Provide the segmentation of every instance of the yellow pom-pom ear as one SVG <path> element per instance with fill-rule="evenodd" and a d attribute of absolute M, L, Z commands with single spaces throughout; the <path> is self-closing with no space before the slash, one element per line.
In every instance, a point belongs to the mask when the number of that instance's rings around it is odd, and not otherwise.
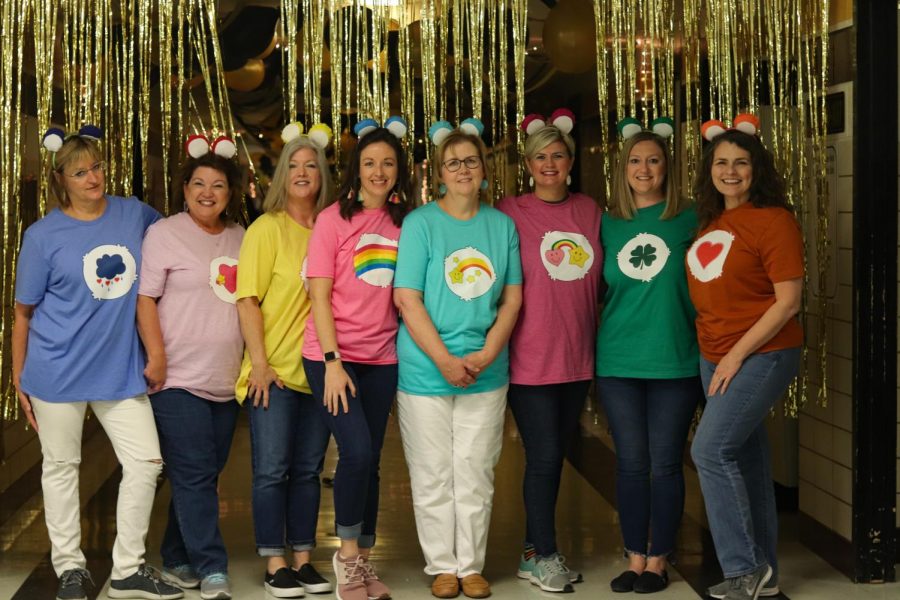
<path fill-rule="evenodd" d="M 327 147 L 333 136 L 333 131 L 329 126 L 323 123 L 318 123 L 311 127 L 308 134 L 309 138 L 318 146 L 323 149 Z"/>
<path fill-rule="evenodd" d="M 293 122 L 287 125 L 282 129 L 281 138 L 284 143 L 287 143 L 303 134 L 304 128 L 303 124 L 298 121 L 297 122 Z"/>

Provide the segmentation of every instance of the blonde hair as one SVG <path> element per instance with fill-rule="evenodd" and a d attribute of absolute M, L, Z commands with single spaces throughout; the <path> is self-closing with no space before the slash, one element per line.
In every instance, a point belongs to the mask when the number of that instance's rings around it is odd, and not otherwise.
<path fill-rule="evenodd" d="M 678 194 L 673 179 L 674 170 L 671 166 L 670 156 L 666 142 L 663 138 L 650 131 L 641 131 L 627 140 L 618 156 L 614 172 L 612 192 L 607 204 L 609 213 L 613 216 L 629 220 L 633 218 L 637 210 L 633 194 L 627 178 L 627 167 L 628 159 L 634 146 L 642 142 L 648 141 L 653 142 L 658 146 L 665 161 L 666 173 L 663 185 L 663 195 L 666 206 L 661 216 L 661 220 L 668 220 L 678 215 L 689 205 L 689 201 Z"/>
<path fill-rule="evenodd" d="M 326 206 L 331 198 L 331 192 L 332 180 L 324 150 L 313 142 L 308 136 L 302 135 L 287 143 L 283 148 L 268 190 L 263 203 L 263 211 L 268 212 L 276 212 L 284 210 L 287 198 L 287 188 L 290 160 L 297 151 L 303 148 L 309 148 L 315 151 L 317 165 L 320 172 L 320 187 L 316 205 L 317 212 Z"/>
<path fill-rule="evenodd" d="M 455 128 L 438 146 L 433 156 L 432 167 L 433 194 L 435 198 L 440 197 L 439 186 L 443 182 L 441 175 L 445 153 L 450 148 L 463 143 L 468 142 L 475 146 L 482 164 L 484 176 L 490 185 L 491 178 L 489 174 L 487 159 L 487 149 L 481 137 L 467 133 Z M 480 189 L 479 195 L 482 202 L 486 202 L 490 195 L 490 187 L 486 189 Z"/>
<path fill-rule="evenodd" d="M 61 147 L 52 158 L 52 168 L 49 179 L 49 191 L 50 199 L 61 207 L 68 207 L 71 203 L 65 190 L 64 179 L 67 175 L 64 172 L 65 168 L 74 162 L 87 158 L 94 162 L 102 162 L 102 156 L 98 144 L 93 140 L 77 135 L 73 135 L 65 139 Z"/>
<path fill-rule="evenodd" d="M 575 158 L 575 144 L 573 139 L 568 133 L 564 133 L 553 125 L 549 125 L 542 128 L 533 134 L 527 137 L 524 149 L 525 158 L 531 160 L 542 150 L 554 142 L 561 142 L 566 146 L 570 158 Z"/>

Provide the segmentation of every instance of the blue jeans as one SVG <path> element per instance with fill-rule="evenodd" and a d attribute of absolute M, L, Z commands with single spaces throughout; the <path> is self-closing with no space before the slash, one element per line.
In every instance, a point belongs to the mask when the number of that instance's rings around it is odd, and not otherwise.
<path fill-rule="evenodd" d="M 285 542 L 296 552 L 314 549 L 320 498 L 320 476 L 329 439 L 329 431 L 317 402 L 311 395 L 272 384 L 269 389 L 269 408 L 254 407 L 250 398 L 245 401 L 250 417 L 253 479 L 252 502 L 255 535 L 258 555 L 267 557 L 284 555 Z"/>
<path fill-rule="evenodd" d="M 613 377 L 597 377 L 597 392 L 607 416 L 616 449 L 616 492 L 618 513 L 626 552 L 652 556 L 665 556 L 674 551 L 684 506 L 685 487 L 683 471 L 683 455 L 692 418 L 703 394 L 699 376 L 683 378 L 663 379 L 648 379 Z"/>
<path fill-rule="evenodd" d="M 590 380 L 548 385 L 526 385 L 510 384 L 508 394 L 508 401 L 517 424 L 525 448 L 526 462 L 523 484 L 523 492 L 526 514 L 526 543 L 534 544 L 536 554 L 540 557 L 547 557 L 557 553 L 555 521 L 555 513 L 562 468 L 568 445 L 576 431 L 590 384 Z"/>
<path fill-rule="evenodd" d="M 348 394 L 348 413 L 341 408 L 337 416 L 332 415 L 322 403 L 324 395 L 325 362 L 304 359 L 303 364 L 311 388 L 337 444 L 338 460 L 334 480 L 334 497 L 336 533 L 341 540 L 357 539 L 360 547 L 367 548 L 374 546 L 379 503 L 379 464 L 388 418 L 396 394 L 398 371 L 397 365 L 373 365 L 343 361 L 343 367 L 354 383 L 357 392 L 355 396 Z"/>
<path fill-rule="evenodd" d="M 151 396 L 151 403 L 157 427 L 162 455 L 172 491 L 168 522 L 160 548 L 164 566 L 168 568 L 190 563 L 202 578 L 212 573 L 227 572 L 228 561 L 218 522 L 219 510 L 218 477 L 227 462 L 240 405 L 236 401 L 216 402 L 199 397 L 183 389 L 166 389 Z"/>
<path fill-rule="evenodd" d="M 798 372 L 801 353 L 800 347 L 750 355 L 724 392 L 709 397 L 693 442 L 691 454 L 698 471 L 709 523 L 719 561 L 726 579 L 747 574 L 768 563 L 777 576 L 777 516 L 771 470 L 771 460 L 765 419 Z M 700 364 L 704 390 L 708 387 L 716 365 L 700 357 Z"/>

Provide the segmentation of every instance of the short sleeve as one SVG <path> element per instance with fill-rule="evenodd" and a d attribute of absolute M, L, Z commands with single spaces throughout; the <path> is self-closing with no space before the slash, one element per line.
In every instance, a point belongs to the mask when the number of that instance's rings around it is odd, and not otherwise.
<path fill-rule="evenodd" d="M 51 271 L 50 265 L 42 250 L 41 246 L 30 231 L 26 231 L 19 254 L 16 274 L 15 297 L 17 302 L 28 305 L 38 305 L 43 299 L 48 287 Z"/>
<path fill-rule="evenodd" d="M 264 215 L 251 224 L 245 234 L 240 248 L 236 295 L 237 299 L 252 297 L 257 297 L 261 303 L 267 292 L 273 275 L 278 247 L 277 223 L 270 217 Z"/>
<path fill-rule="evenodd" d="M 759 254 L 769 280 L 773 283 L 778 283 L 804 277 L 804 250 L 802 237 L 798 223 L 792 213 L 783 209 L 777 209 L 777 215 L 759 238 Z"/>
<path fill-rule="evenodd" d="M 503 285 L 521 285 L 523 281 L 522 269 L 521 264 L 518 233 L 511 220 L 509 223 L 509 234 L 508 238 L 509 242 L 508 265 L 506 279 Z"/>
<path fill-rule="evenodd" d="M 423 219 L 414 215 L 410 215 L 405 220 L 401 232 L 398 250 L 398 255 L 394 283 L 394 288 L 407 288 L 424 291 L 430 251 L 427 227 Z"/>
<path fill-rule="evenodd" d="M 160 298 L 164 292 L 168 272 L 167 261 L 168 256 L 165 229 L 161 223 L 150 227 L 145 234 L 142 246 L 142 259 L 140 273 L 138 294 L 154 298 Z"/>
<path fill-rule="evenodd" d="M 147 203 L 135 198 L 134 198 L 140 207 L 140 211 L 141 218 L 144 224 L 144 231 L 156 222 L 163 218 L 162 216 L 157 210 Z"/>
<path fill-rule="evenodd" d="M 335 258 L 337 254 L 338 240 L 338 231 L 335 215 L 340 218 L 339 214 L 332 210 L 327 210 L 319 215 L 314 226 L 307 254 L 307 278 L 315 277 L 334 278 L 335 268 Z"/>

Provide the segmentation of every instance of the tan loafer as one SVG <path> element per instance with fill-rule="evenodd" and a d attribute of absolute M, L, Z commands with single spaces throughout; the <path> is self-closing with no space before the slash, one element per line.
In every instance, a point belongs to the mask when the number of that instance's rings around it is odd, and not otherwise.
<path fill-rule="evenodd" d="M 443 573 L 436 576 L 432 584 L 431 589 L 432 595 L 438 598 L 454 598 L 458 596 L 460 587 L 458 578 L 453 574 Z"/>
<path fill-rule="evenodd" d="M 485 598 L 491 595 L 490 585 L 481 574 L 475 573 L 465 576 L 462 580 L 462 591 L 467 597 L 474 598 Z"/>

